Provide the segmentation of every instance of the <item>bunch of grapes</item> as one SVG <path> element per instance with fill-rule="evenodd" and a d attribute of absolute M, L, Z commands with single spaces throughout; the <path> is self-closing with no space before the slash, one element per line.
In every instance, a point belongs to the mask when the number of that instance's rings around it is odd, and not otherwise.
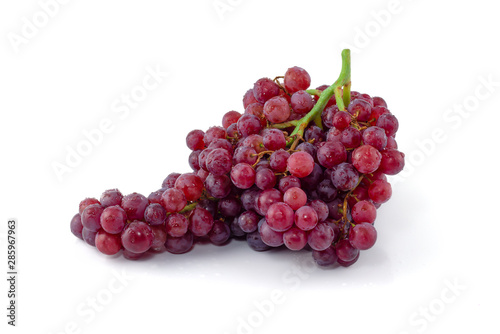
<path fill-rule="evenodd" d="M 167 252 L 178 254 L 188 252 L 196 242 L 210 242 L 216 245 L 224 245 L 231 239 L 245 239 L 252 250 L 263 251 L 278 247 L 285 247 L 293 251 L 310 250 L 316 263 L 321 266 L 334 265 L 349 266 L 358 260 L 360 251 L 370 249 L 378 238 L 374 225 L 378 208 L 390 199 L 392 190 L 386 176 L 398 174 L 404 168 L 404 154 L 398 150 L 395 136 L 398 129 L 398 120 L 389 110 L 384 99 L 351 91 L 349 50 L 344 50 L 341 76 L 332 86 L 323 85 L 310 90 L 311 76 L 301 67 L 291 67 L 281 77 L 259 79 L 243 96 L 244 112 L 230 111 L 223 116 L 221 126 L 212 126 L 205 131 L 193 130 L 187 134 L 186 143 L 191 152 L 189 162 L 192 172 L 182 174 L 172 173 L 165 178 L 160 188 L 146 197 L 136 192 L 125 196 L 117 189 L 106 190 L 100 198 L 86 198 L 79 204 L 79 212 L 71 220 L 71 232 L 106 255 L 121 253 L 128 259 L 137 259 L 147 252 Z"/>

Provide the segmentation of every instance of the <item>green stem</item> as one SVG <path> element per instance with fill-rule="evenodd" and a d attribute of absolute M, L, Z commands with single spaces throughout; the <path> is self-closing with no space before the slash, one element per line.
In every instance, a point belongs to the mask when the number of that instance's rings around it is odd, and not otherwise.
<path fill-rule="evenodd" d="M 342 68 L 338 79 L 330 86 L 322 92 L 317 102 L 309 113 L 301 119 L 298 122 L 294 130 L 290 135 L 291 139 L 287 143 L 289 146 L 293 141 L 293 136 L 298 135 L 303 136 L 304 131 L 312 120 L 318 119 L 331 97 L 335 95 L 336 102 L 339 110 L 344 111 L 346 106 L 350 103 L 351 68 L 350 63 L 350 49 L 344 49 L 341 54 L 342 58 Z M 309 90 L 308 93 L 310 93 L 314 90 Z"/>
<path fill-rule="evenodd" d="M 187 205 L 178 213 L 184 213 L 192 210 L 196 207 L 198 203 L 197 202 L 193 202 L 193 203 Z"/>

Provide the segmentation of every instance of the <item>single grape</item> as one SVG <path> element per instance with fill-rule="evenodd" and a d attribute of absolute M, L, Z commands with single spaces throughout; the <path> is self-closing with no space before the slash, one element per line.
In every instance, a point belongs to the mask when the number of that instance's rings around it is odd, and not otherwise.
<path fill-rule="evenodd" d="M 225 114 L 224 115 L 222 121 L 222 126 L 226 129 L 232 124 L 236 123 L 241 116 L 241 115 L 239 112 L 235 111 L 230 111 Z"/>
<path fill-rule="evenodd" d="M 125 211 L 118 205 L 113 205 L 115 206 L 110 206 L 104 209 L 100 217 L 100 224 L 105 232 L 113 234 L 121 233 L 127 222 L 127 215 Z"/>
<path fill-rule="evenodd" d="M 295 176 L 301 178 L 308 176 L 312 172 L 314 168 L 314 160 L 312 156 L 308 153 L 299 151 L 292 153 L 288 159 L 287 164 L 287 168 L 290 173 Z"/>
<path fill-rule="evenodd" d="M 317 265 L 322 266 L 330 266 L 336 263 L 338 258 L 336 254 L 335 247 L 331 246 L 326 249 L 322 251 L 317 251 L 313 250 L 312 254 L 313 258 Z"/>
<path fill-rule="evenodd" d="M 263 136 L 263 143 L 267 150 L 270 150 L 275 151 L 281 149 L 285 149 L 286 145 L 286 140 L 284 135 L 283 132 L 278 129 L 277 129 L 269 128 L 271 129 L 267 129 L 267 130 Z"/>
<path fill-rule="evenodd" d="M 210 145 L 212 141 L 219 138 L 224 139 L 226 138 L 226 130 L 222 127 L 216 126 L 212 126 L 214 127 L 211 127 L 206 131 L 204 136 L 203 141 L 207 146 Z"/>
<path fill-rule="evenodd" d="M 380 97 L 375 96 L 371 99 L 373 100 L 373 105 L 376 106 L 382 106 L 387 108 L 387 104 L 385 100 L 384 99 Z"/>
<path fill-rule="evenodd" d="M 321 128 L 317 127 L 319 126 L 312 125 L 307 128 L 304 133 L 304 137 L 306 141 L 307 142 L 317 144 L 324 141 L 325 139 L 325 135 Z"/>
<path fill-rule="evenodd" d="M 263 242 L 259 232 L 257 231 L 253 231 L 255 232 L 249 233 L 246 235 L 246 239 L 249 246 L 251 248 L 256 251 L 265 251 L 270 249 L 270 246 L 269 246 Z"/>
<path fill-rule="evenodd" d="M 351 120 L 351 116 L 348 112 L 344 111 L 338 111 L 333 117 L 332 124 L 335 128 L 342 131 L 343 130 L 349 127 Z"/>
<path fill-rule="evenodd" d="M 267 101 L 271 98 L 278 95 L 280 90 L 278 85 L 269 78 L 261 78 L 255 82 L 253 89 L 253 93 L 256 100 L 261 103 L 265 103 Z"/>
<path fill-rule="evenodd" d="M 303 206 L 296 210 L 294 215 L 294 219 L 295 225 L 299 228 L 304 231 L 308 231 L 313 229 L 317 225 L 318 221 L 318 216 L 315 210 L 310 206 Z"/>
<path fill-rule="evenodd" d="M 325 221 L 328 218 L 329 214 L 329 208 L 327 204 L 323 201 L 318 199 L 311 201 L 309 205 L 310 206 L 315 210 L 318 216 L 318 221 L 321 222 Z"/>
<path fill-rule="evenodd" d="M 101 229 L 97 233 L 95 237 L 95 245 L 98 250 L 102 253 L 108 255 L 112 255 L 116 254 L 120 251 L 122 247 L 121 240 L 121 236 L 118 234 L 112 234 L 108 233 Z"/>
<path fill-rule="evenodd" d="M 204 236 L 208 234 L 212 228 L 214 222 L 211 213 L 206 210 L 200 207 L 196 207 L 191 213 L 189 218 L 190 222 L 190 227 L 189 225 L 190 230 L 194 235 L 199 237 Z"/>
<path fill-rule="evenodd" d="M 271 205 L 268 210 L 265 216 L 267 223 L 271 229 L 277 232 L 283 232 L 289 229 L 293 225 L 294 221 L 294 213 L 291 207 L 285 203 L 281 202 L 278 202 Z"/>
<path fill-rule="evenodd" d="M 302 188 L 309 191 L 310 192 L 315 190 L 319 183 L 322 179 L 323 175 L 323 169 L 316 163 L 314 163 L 313 169 L 311 173 L 307 176 L 301 179 Z"/>
<path fill-rule="evenodd" d="M 243 232 L 247 233 L 251 233 L 257 230 L 258 223 L 260 219 L 258 215 L 254 212 L 254 211 L 251 210 L 243 212 L 237 219 L 237 222 Z"/>
<path fill-rule="evenodd" d="M 255 97 L 253 93 L 253 89 L 248 89 L 244 95 L 243 100 L 243 104 L 244 108 L 247 108 L 247 106 L 253 103 L 258 102 L 255 98 Z"/>
<path fill-rule="evenodd" d="M 370 202 L 366 200 L 361 200 L 355 204 L 352 208 L 351 214 L 353 219 L 356 224 L 359 224 L 365 222 L 371 223 L 373 224 L 376 218 L 376 209 L 374 205 Z"/>
<path fill-rule="evenodd" d="M 342 131 L 340 139 L 341 143 L 347 148 L 355 148 L 359 146 L 361 142 L 361 135 L 360 131 L 355 128 L 351 126 L 348 127 Z"/>
<path fill-rule="evenodd" d="M 216 149 L 213 149 L 209 154 L 206 159 L 206 165 L 207 169 L 211 174 L 219 176 L 228 173 L 231 169 L 232 163 L 232 159 L 230 154 L 224 149 L 220 148 Z"/>
<path fill-rule="evenodd" d="M 256 173 L 252 166 L 246 163 L 239 163 L 231 169 L 231 180 L 233 184 L 237 187 L 241 189 L 247 189 L 254 185 L 256 177 Z M 221 196 L 217 198 L 222 198 Z"/>
<path fill-rule="evenodd" d="M 336 253 L 338 257 L 338 260 L 345 262 L 349 262 L 354 260 L 358 255 L 359 253 L 359 249 L 353 247 L 350 242 L 346 239 L 341 239 L 343 240 L 338 241 L 335 247 Z"/>
<path fill-rule="evenodd" d="M 266 118 L 269 122 L 276 123 L 281 123 L 285 121 L 289 118 L 291 112 L 290 107 L 287 100 L 280 96 L 275 96 L 268 100 L 264 105 L 264 114 Z"/>
<path fill-rule="evenodd" d="M 282 177 L 279 181 L 279 189 L 282 193 L 286 193 L 287 190 L 291 188 L 296 187 L 300 188 L 301 187 L 301 183 L 300 179 L 295 176 L 291 175 L 290 175 Z"/>
<path fill-rule="evenodd" d="M 149 203 L 156 203 L 161 204 L 161 197 L 163 193 L 166 189 L 165 188 L 159 189 L 149 194 L 148 199 Z"/>
<path fill-rule="evenodd" d="M 305 192 L 300 188 L 300 184 L 299 183 L 299 187 L 292 187 L 287 190 L 284 194 L 283 199 L 284 203 L 288 204 L 293 210 L 297 210 L 302 207 L 307 203 L 307 196 Z"/>
<path fill-rule="evenodd" d="M 272 169 L 276 172 L 281 173 L 285 171 L 287 167 L 287 163 L 290 156 L 290 153 L 282 149 L 281 149 L 272 153 L 269 159 L 270 167 Z"/>
<path fill-rule="evenodd" d="M 167 234 L 172 237 L 180 237 L 184 235 L 188 231 L 189 223 L 188 219 L 183 215 L 178 213 L 173 213 L 167 217 L 165 224 Z"/>
<path fill-rule="evenodd" d="M 95 198 L 86 198 L 80 202 L 79 205 L 79 213 L 82 214 L 86 207 L 93 204 L 102 204 Z"/>
<path fill-rule="evenodd" d="M 189 166 L 193 169 L 194 172 L 196 172 L 201 168 L 199 165 L 199 155 L 201 154 L 202 150 L 198 150 L 196 151 L 192 151 L 189 156 L 188 158 L 188 162 Z"/>
<path fill-rule="evenodd" d="M 241 201 L 233 196 L 229 197 L 229 196 L 218 201 L 218 209 L 223 216 L 228 217 L 236 217 L 240 213 L 242 206 Z"/>
<path fill-rule="evenodd" d="M 366 250 L 370 248 L 375 244 L 377 237 L 377 233 L 375 228 L 371 223 L 365 222 L 356 225 L 350 229 L 349 236 L 349 241 L 352 246 L 353 247 L 360 250 Z"/>
<path fill-rule="evenodd" d="M 352 154 L 352 163 L 357 170 L 361 173 L 365 173 L 367 174 L 375 172 L 379 167 L 382 159 L 382 155 L 377 149 L 370 145 L 361 145 L 354 150 Z"/>
<path fill-rule="evenodd" d="M 244 114 L 244 115 L 240 117 L 236 124 L 237 124 L 237 129 L 239 133 L 242 137 L 246 137 L 251 135 L 254 134 L 258 134 L 262 129 L 262 125 L 260 119 L 256 116 L 252 114 Z"/>
<path fill-rule="evenodd" d="M 162 183 L 162 188 L 168 189 L 169 188 L 173 188 L 177 179 L 181 174 L 179 173 L 170 173 L 164 180 Z"/>
<path fill-rule="evenodd" d="M 150 249 L 154 251 L 159 252 L 163 250 L 164 249 L 164 245 L 167 239 L 167 234 L 165 229 L 163 225 L 159 225 L 155 226 L 151 226 L 151 227 L 153 234 L 153 241 L 152 245 Z"/>
<path fill-rule="evenodd" d="M 150 204 L 147 198 L 141 194 L 134 192 L 134 193 L 124 196 L 122 200 L 121 206 L 127 214 L 128 220 L 144 220 L 144 214 L 146 207 Z"/>
<path fill-rule="evenodd" d="M 258 231 L 260 235 L 262 242 L 271 247 L 278 247 L 284 244 L 283 236 L 283 232 L 277 232 L 271 229 L 265 220 L 264 218 L 259 224 L 259 228 Z"/>
<path fill-rule="evenodd" d="M 337 190 L 333 185 L 330 179 L 331 178 L 326 178 L 320 182 L 317 186 L 316 190 L 320 199 L 326 202 L 329 202 L 333 200 L 337 195 Z"/>
<path fill-rule="evenodd" d="M 131 252 L 138 253 L 142 253 L 148 250 L 152 245 L 154 237 L 153 232 L 151 228 L 147 223 L 140 221 L 135 220 L 129 224 L 124 229 L 121 234 L 121 241 L 124 248 Z"/>
<path fill-rule="evenodd" d="M 313 97 L 312 99 L 311 95 L 304 90 L 300 90 L 292 94 L 291 99 L 291 106 L 294 112 L 298 114 L 305 114 L 307 113 L 313 108 L 314 104 Z"/>
<path fill-rule="evenodd" d="M 376 125 L 379 127 L 384 129 L 387 136 L 393 136 L 397 131 L 399 127 L 399 124 L 397 119 L 394 115 L 389 113 L 381 114 L 377 121 Z"/>
<path fill-rule="evenodd" d="M 81 215 L 81 220 L 83 227 L 92 232 L 97 232 L 101 227 L 100 218 L 104 210 L 103 206 L 99 204 L 91 204 L 86 207 Z"/>
<path fill-rule="evenodd" d="M 186 139 L 186 144 L 188 148 L 194 151 L 195 150 L 202 150 L 205 146 L 204 139 L 205 133 L 201 130 L 192 130 L 187 134 Z"/>
<path fill-rule="evenodd" d="M 144 214 L 144 218 L 146 222 L 153 226 L 158 225 L 163 225 L 167 217 L 167 213 L 165 209 L 159 204 L 158 203 L 154 203 L 149 205 L 146 209 Z"/>
<path fill-rule="evenodd" d="M 216 149 L 220 148 L 225 149 L 231 156 L 233 153 L 233 147 L 230 141 L 226 139 L 217 138 L 212 141 L 208 147 L 210 149 Z"/>
<path fill-rule="evenodd" d="M 334 241 L 335 233 L 332 227 L 325 223 L 320 223 L 315 226 L 309 233 L 308 238 L 308 243 L 311 248 L 316 251 L 321 251 L 325 250 L 331 246 L 333 241 Z"/>
<path fill-rule="evenodd" d="M 257 160 L 257 152 L 252 147 L 240 146 L 234 151 L 233 160 L 233 164 L 244 163 L 251 165 L 253 165 Z"/>
<path fill-rule="evenodd" d="M 204 188 L 203 181 L 196 174 L 192 173 L 187 173 L 180 175 L 177 179 L 175 183 L 175 188 L 183 192 L 187 201 L 194 201 L 198 200 L 201 196 Z"/>
<path fill-rule="evenodd" d="M 165 209 L 168 213 L 173 213 L 181 211 L 187 205 L 187 201 L 185 195 L 181 190 L 175 188 L 171 188 L 166 190 L 162 195 L 162 202 L 161 204 Z"/>
<path fill-rule="evenodd" d="M 269 189 L 274 187 L 276 183 L 276 177 L 274 173 L 271 169 L 264 167 L 257 169 L 257 171 L 255 177 L 255 184 L 258 188 L 262 190 Z"/>
<path fill-rule="evenodd" d="M 82 230 L 82 237 L 85 242 L 90 245 L 95 247 L 95 240 L 97 232 L 98 231 L 91 231 L 83 227 Z"/>
<path fill-rule="evenodd" d="M 376 180 L 369 186 L 368 190 L 368 194 L 370 198 L 373 202 L 382 204 L 383 203 L 387 202 L 390 198 L 392 194 L 392 188 L 389 182 L 382 180 Z"/>
<path fill-rule="evenodd" d="M 123 196 L 121 192 L 117 189 L 110 189 L 105 191 L 104 191 L 100 199 L 100 203 L 104 208 L 111 206 L 120 205 L 123 198 Z"/>
<path fill-rule="evenodd" d="M 355 167 L 351 164 L 345 162 L 340 164 L 336 167 L 332 173 L 332 182 L 334 186 L 338 189 L 342 191 L 348 191 L 353 189 L 357 185 L 359 178 L 359 174 Z"/>
<path fill-rule="evenodd" d="M 337 165 L 346 161 L 347 157 L 347 152 L 345 146 L 339 141 L 328 141 L 317 150 L 317 158 L 320 165 L 326 168 L 331 168 Z"/>
<path fill-rule="evenodd" d="M 173 254 L 182 254 L 187 252 L 191 250 L 193 246 L 194 240 L 193 234 L 189 232 L 187 232 L 187 233 L 180 237 L 171 237 L 167 238 L 165 245 L 167 251 Z"/>
<path fill-rule="evenodd" d="M 403 170 L 405 164 L 404 159 L 405 154 L 395 149 L 386 149 L 381 152 L 382 156 L 380 167 L 380 171 L 385 174 L 391 175 L 395 175 L 399 173 L 399 172 Z"/>
<path fill-rule="evenodd" d="M 291 250 L 296 251 L 303 249 L 306 246 L 307 242 L 307 236 L 306 232 L 296 227 L 292 227 L 283 233 L 283 240 L 286 247 Z"/>
<path fill-rule="evenodd" d="M 305 90 L 310 87 L 311 80 L 310 76 L 305 69 L 297 66 L 289 68 L 286 72 L 284 76 L 284 84 L 285 88 L 290 95 L 300 90 Z"/>
<path fill-rule="evenodd" d="M 78 213 L 73 216 L 73 217 L 70 224 L 70 229 L 73 234 L 80 239 L 84 240 L 83 239 L 82 232 L 83 226 L 81 220 L 81 214 Z"/>
<path fill-rule="evenodd" d="M 209 239 L 213 244 L 218 245 L 222 245 L 226 243 L 229 239 L 231 234 L 230 228 L 227 224 L 222 221 L 218 220 L 218 221 L 214 222 L 213 226 L 209 233 L 208 234 Z"/>
<path fill-rule="evenodd" d="M 257 153 L 259 153 L 263 151 L 265 151 L 265 147 L 263 143 L 263 137 L 257 134 L 254 134 L 250 135 L 244 139 L 242 145 L 245 146 L 253 148 Z"/>
<path fill-rule="evenodd" d="M 371 113 L 371 107 L 370 103 L 362 99 L 354 99 L 356 100 L 352 100 L 347 109 L 347 111 L 361 122 L 365 122 L 369 120 Z"/>
<path fill-rule="evenodd" d="M 339 111 L 339 109 L 337 105 L 332 105 L 327 107 L 322 111 L 321 118 L 324 125 L 329 129 L 333 127 L 334 127 L 333 121 L 335 116 Z M 350 120 L 350 115 L 349 117 L 349 122 Z"/>

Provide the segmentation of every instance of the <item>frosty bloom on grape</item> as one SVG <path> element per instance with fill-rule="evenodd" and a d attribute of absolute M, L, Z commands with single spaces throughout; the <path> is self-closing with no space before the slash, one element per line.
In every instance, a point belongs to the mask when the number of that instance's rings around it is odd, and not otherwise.
<path fill-rule="evenodd" d="M 75 311 L 76 315 L 73 319 L 69 321 L 62 327 L 48 333 L 49 334 L 66 334 L 81 333 L 83 332 L 82 328 L 95 320 L 98 316 L 98 314 L 103 312 L 114 300 L 115 296 L 123 292 L 135 278 L 123 270 L 120 272 L 113 270 L 111 272 L 112 276 L 106 283 L 104 287 L 96 292 L 91 294 L 83 301 L 77 304 Z"/>
<path fill-rule="evenodd" d="M 438 145 L 447 141 L 449 137 L 449 133 L 461 127 L 465 119 L 469 118 L 473 112 L 477 112 L 482 102 L 492 97 L 500 86 L 500 81 L 496 81 L 491 73 L 487 77 L 483 76 L 478 77 L 479 84 L 475 88 L 472 94 L 465 96 L 461 102 L 453 104 L 453 106 L 448 108 L 443 112 L 442 116 L 445 126 L 435 127 L 431 132 L 429 137 L 414 141 L 417 148 L 406 154 L 405 161 L 406 161 L 404 170 L 396 176 L 391 177 L 393 185 L 404 180 L 412 175 L 418 166 L 421 166 L 428 158 L 434 154 Z"/>
<path fill-rule="evenodd" d="M 354 29 L 354 35 L 351 43 L 342 42 L 340 46 L 343 49 L 349 49 L 354 53 L 359 54 L 361 50 L 367 47 L 371 43 L 372 39 L 378 36 L 384 28 L 388 27 L 392 20 L 393 16 L 401 13 L 404 9 L 400 0 L 390 0 L 385 8 L 377 11 L 373 10 L 369 13 L 373 20 L 367 21 L 361 29 L 358 25 Z"/>
<path fill-rule="evenodd" d="M 237 319 L 236 334 L 253 334 L 256 328 L 261 327 L 264 323 L 266 318 L 268 318 L 275 314 L 277 307 L 285 302 L 287 298 L 287 293 L 292 292 L 300 288 L 303 281 L 308 279 L 312 273 L 318 269 L 310 253 L 297 254 L 294 260 L 294 264 L 281 275 L 281 280 L 287 288 L 288 290 L 274 289 L 269 293 L 269 297 L 261 300 L 254 300 L 253 303 L 254 309 L 245 316 L 238 316 Z M 225 332 L 225 334 L 229 334 L 231 332 Z"/>
<path fill-rule="evenodd" d="M 38 4 L 40 8 L 28 17 L 24 16 L 20 18 L 22 23 L 19 32 L 8 32 L 6 36 L 10 43 L 16 54 L 19 53 L 21 45 L 26 45 L 34 38 L 38 35 L 40 31 L 48 25 L 50 21 L 58 15 L 62 7 L 70 2 L 70 0 L 39 0 Z"/>
<path fill-rule="evenodd" d="M 212 4 L 212 5 L 220 20 L 224 20 L 226 14 L 234 11 L 243 1 L 244 0 L 214 0 Z"/>
<path fill-rule="evenodd" d="M 408 323 L 413 329 L 409 331 L 401 331 L 397 334 L 424 333 L 430 325 L 434 322 L 449 309 L 451 304 L 455 303 L 460 295 L 468 288 L 464 285 L 456 278 L 452 280 L 446 279 L 443 282 L 443 287 L 438 295 L 422 305 L 408 317 Z"/>
<path fill-rule="evenodd" d="M 53 161 L 51 164 L 53 171 L 61 183 L 65 174 L 70 173 L 83 162 L 83 158 L 90 155 L 95 147 L 99 146 L 103 143 L 105 135 L 112 133 L 115 128 L 116 123 L 127 118 L 130 114 L 131 110 L 138 108 L 143 101 L 147 98 L 149 94 L 160 86 L 168 75 L 168 73 L 161 70 L 160 66 L 156 64 L 156 67 L 146 66 L 145 70 L 146 74 L 143 78 L 140 84 L 133 86 L 128 93 L 123 93 L 111 103 L 110 110 L 117 115 L 118 121 L 107 117 L 102 119 L 98 122 L 97 126 L 89 130 L 85 129 L 82 132 L 84 138 L 78 141 L 74 147 L 66 144 L 66 154 L 63 161 Z"/>

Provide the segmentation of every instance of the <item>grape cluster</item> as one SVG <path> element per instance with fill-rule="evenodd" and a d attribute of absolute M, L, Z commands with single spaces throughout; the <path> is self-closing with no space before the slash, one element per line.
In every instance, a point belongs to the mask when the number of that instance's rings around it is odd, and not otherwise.
<path fill-rule="evenodd" d="M 360 251 L 370 249 L 378 238 L 374 225 L 377 209 L 391 198 L 392 188 L 385 175 L 395 175 L 404 168 L 404 154 L 398 150 L 395 136 L 398 129 L 398 120 L 389 110 L 384 99 L 350 91 L 348 103 L 340 106 L 335 96 L 320 99 L 328 85 L 310 89 L 310 75 L 301 67 L 290 67 L 282 77 L 259 79 L 243 96 L 244 112 L 230 111 L 223 116 L 221 126 L 212 126 L 205 131 L 193 130 L 186 135 L 186 143 L 191 152 L 188 159 L 192 172 L 182 174 L 172 173 L 166 177 L 160 188 L 146 197 L 136 192 L 125 196 L 117 189 L 105 190 L 100 199 L 86 198 L 79 204 L 79 212 L 71 221 L 71 232 L 106 255 L 112 255 L 121 252 L 127 259 L 137 259 L 147 252 L 168 252 L 178 254 L 188 252 L 197 241 L 223 245 L 231 238 L 245 239 L 250 247 L 258 252 L 277 247 L 285 247 L 294 251 L 308 249 L 319 266 L 337 264 L 347 267 L 357 261 Z"/>

